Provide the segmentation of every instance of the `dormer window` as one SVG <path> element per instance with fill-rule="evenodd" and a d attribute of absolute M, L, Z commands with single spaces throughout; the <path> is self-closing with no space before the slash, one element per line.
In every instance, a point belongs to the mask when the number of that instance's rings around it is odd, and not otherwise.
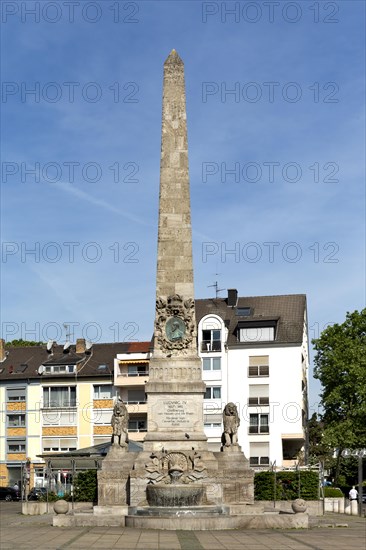
<path fill-rule="evenodd" d="M 43 372 L 46 374 L 53 374 L 57 375 L 64 374 L 71 374 L 75 373 L 76 367 L 76 365 L 53 365 L 51 366 L 45 366 Z"/>
<path fill-rule="evenodd" d="M 239 321 L 237 327 L 237 336 L 239 342 L 253 343 L 274 341 L 275 337 L 276 321 L 270 321 L 253 320 L 251 321 Z"/>

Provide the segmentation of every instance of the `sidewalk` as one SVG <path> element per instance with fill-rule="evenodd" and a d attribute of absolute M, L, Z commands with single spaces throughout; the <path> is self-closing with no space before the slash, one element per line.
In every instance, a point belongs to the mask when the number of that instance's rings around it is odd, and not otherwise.
<path fill-rule="evenodd" d="M 237 550 L 241 549 L 254 550 L 343 550 L 347 548 L 364 549 L 366 541 L 365 533 L 366 523 L 364 518 L 332 514 L 311 520 L 312 528 L 308 530 L 278 530 L 218 531 L 213 532 L 205 531 L 147 531 L 113 527 L 73 528 L 57 528 L 52 526 L 52 515 L 36 516 L 23 516 L 18 513 L 1 517 L 0 550 L 18 550 L 19 548 L 31 550 L 53 550 L 76 549 L 105 550 L 113 549 L 134 550 Z"/>

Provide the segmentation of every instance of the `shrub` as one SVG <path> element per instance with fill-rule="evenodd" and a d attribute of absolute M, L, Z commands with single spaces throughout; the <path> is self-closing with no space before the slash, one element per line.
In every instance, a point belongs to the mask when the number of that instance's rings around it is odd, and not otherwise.
<path fill-rule="evenodd" d="M 85 471 L 80 471 L 77 475 L 75 482 L 74 493 L 74 501 L 90 501 L 97 502 L 97 470 L 87 470 Z"/>
<path fill-rule="evenodd" d="M 329 487 L 324 487 L 324 497 L 336 498 L 340 498 L 344 497 L 344 495 L 340 488 L 331 487 L 327 486 Z"/>
<path fill-rule="evenodd" d="M 302 498 L 306 500 L 317 500 L 319 497 L 319 483 L 318 472 L 307 470 L 298 472 L 294 471 L 283 471 L 275 473 L 270 471 L 260 472 L 256 473 L 254 481 L 255 485 L 255 500 L 282 500 L 293 500 L 297 498 Z M 276 479 L 276 487 L 273 486 Z"/>

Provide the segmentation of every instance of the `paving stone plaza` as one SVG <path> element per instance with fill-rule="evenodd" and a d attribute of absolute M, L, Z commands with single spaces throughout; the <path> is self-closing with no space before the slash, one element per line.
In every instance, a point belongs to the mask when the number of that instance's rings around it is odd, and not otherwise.
<path fill-rule="evenodd" d="M 0 550 L 26 549 L 33 550 L 57 550 L 87 548 L 97 550 L 121 549 L 128 550 L 237 550 L 241 549 L 254 550 L 342 550 L 346 548 L 361 549 L 365 547 L 366 523 L 364 518 L 331 514 L 318 518 L 313 518 L 310 530 L 259 530 L 243 531 L 239 530 L 219 531 L 175 531 L 145 530 L 116 527 L 90 527 L 60 528 L 52 526 L 52 515 L 36 516 L 21 516 L 21 503 L 0 502 Z"/>

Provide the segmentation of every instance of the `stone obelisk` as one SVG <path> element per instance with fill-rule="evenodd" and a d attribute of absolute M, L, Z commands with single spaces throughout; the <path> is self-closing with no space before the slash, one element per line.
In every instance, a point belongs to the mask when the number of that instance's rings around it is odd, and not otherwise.
<path fill-rule="evenodd" d="M 190 198 L 184 65 L 176 51 L 172 50 L 164 65 L 160 184 L 156 303 L 153 353 L 150 362 L 150 375 L 146 388 L 148 407 L 148 431 L 144 441 L 144 451 L 159 451 L 163 448 L 171 450 L 180 449 L 207 449 L 207 440 L 203 428 L 203 396 L 205 389 L 201 373 L 201 362 L 197 353 L 194 295 Z"/>

